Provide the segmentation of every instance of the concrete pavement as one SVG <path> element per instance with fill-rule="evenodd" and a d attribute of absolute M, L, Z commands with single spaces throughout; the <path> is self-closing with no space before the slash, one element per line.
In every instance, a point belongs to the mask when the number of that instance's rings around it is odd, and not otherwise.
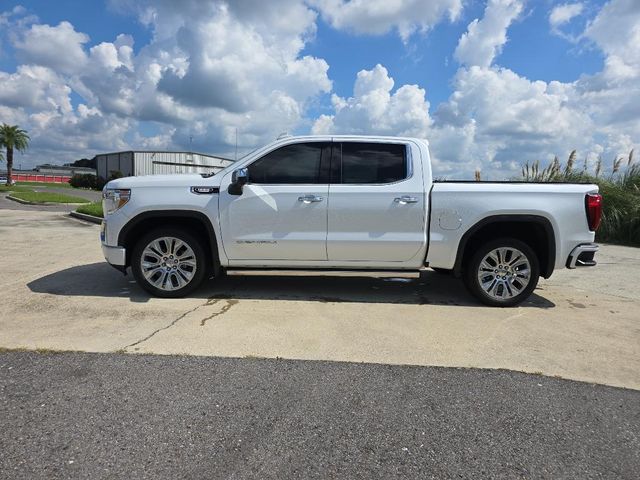
<path fill-rule="evenodd" d="M 498 309 L 481 306 L 467 294 L 459 281 L 430 272 L 417 280 L 315 277 L 232 277 L 208 283 L 188 299 L 152 299 L 137 286 L 130 275 L 125 277 L 103 262 L 98 241 L 98 227 L 65 217 L 62 213 L 25 210 L 0 210 L 0 241 L 3 246 L 3 270 L 0 287 L 8 300 L 0 315 L 0 347 L 89 351 L 203 355 L 208 356 L 255 357 L 510 369 L 636 389 L 640 389 L 640 296 L 637 288 L 640 259 L 639 249 L 604 246 L 598 257 L 600 265 L 593 269 L 557 271 L 549 281 L 542 280 L 531 301 L 516 309 Z"/>

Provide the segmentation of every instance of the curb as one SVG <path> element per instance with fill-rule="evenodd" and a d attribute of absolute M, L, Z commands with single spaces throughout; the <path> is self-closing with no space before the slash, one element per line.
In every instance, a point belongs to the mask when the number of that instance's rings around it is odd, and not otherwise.
<path fill-rule="evenodd" d="M 103 220 L 103 218 L 99 217 L 74 211 L 72 211 L 68 214 L 72 217 L 97 224 L 101 224 Z"/>
<path fill-rule="evenodd" d="M 24 200 L 14 197 L 9 194 L 6 198 L 15 202 L 26 205 L 41 206 L 55 206 L 59 205 L 74 206 L 81 206 L 91 202 L 81 203 L 72 203 L 50 202 L 43 202 L 41 203 L 28 201 Z"/>

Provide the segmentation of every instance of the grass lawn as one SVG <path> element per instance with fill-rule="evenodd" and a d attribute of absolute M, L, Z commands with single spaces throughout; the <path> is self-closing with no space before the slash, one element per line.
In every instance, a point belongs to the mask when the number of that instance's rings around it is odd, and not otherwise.
<path fill-rule="evenodd" d="M 21 181 L 16 183 L 17 186 L 28 186 L 41 187 L 62 188 L 67 188 L 72 189 L 73 187 L 68 183 L 43 182 L 35 182 Z"/>
<path fill-rule="evenodd" d="M 89 203 L 89 200 L 82 198 L 63 194 L 44 192 L 22 191 L 13 191 L 11 196 L 27 201 L 37 203 L 43 203 L 47 202 L 54 203 Z"/>
<path fill-rule="evenodd" d="M 88 204 L 80 206 L 76 209 L 76 212 L 103 218 L 102 202 L 93 202 Z"/>
<path fill-rule="evenodd" d="M 4 184 L 0 185 L 0 192 L 25 192 L 32 191 L 28 188 L 14 185 L 10 186 L 8 186 Z"/>

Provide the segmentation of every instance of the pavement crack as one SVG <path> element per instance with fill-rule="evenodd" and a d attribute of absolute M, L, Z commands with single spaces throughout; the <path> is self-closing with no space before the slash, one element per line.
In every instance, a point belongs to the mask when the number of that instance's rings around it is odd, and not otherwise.
<path fill-rule="evenodd" d="M 201 326 L 205 326 L 206 322 L 211 319 L 220 316 L 224 314 L 231 309 L 234 305 L 238 304 L 239 301 L 235 299 L 227 299 L 225 304 L 219 312 L 216 312 L 205 318 L 201 320 Z"/>
<path fill-rule="evenodd" d="M 238 303 L 238 300 L 229 298 L 230 293 L 226 294 L 219 294 L 208 298 L 207 301 L 180 315 L 167 325 L 161 328 L 155 330 L 145 337 L 130 344 L 125 346 L 120 350 L 125 351 L 129 348 L 137 346 L 145 342 L 153 337 L 160 332 L 168 329 L 174 326 L 181 320 L 190 314 L 203 307 L 211 306 L 216 304 L 221 300 L 226 300 L 227 304 L 219 311 L 205 318 L 201 322 L 201 326 L 204 326 L 209 319 L 216 317 L 225 313 L 234 305 Z M 242 284 L 244 280 L 239 280 L 231 291 L 235 290 L 238 286 Z"/>
<path fill-rule="evenodd" d="M 145 337 L 135 342 L 125 346 L 123 350 L 139 345 L 142 343 L 147 341 L 160 332 L 168 329 L 190 314 L 201 308 L 206 306 L 215 304 L 219 299 L 213 299 L 209 298 L 205 303 L 201 304 L 186 312 L 180 315 L 172 321 L 167 325 L 161 328 L 155 330 Z"/>

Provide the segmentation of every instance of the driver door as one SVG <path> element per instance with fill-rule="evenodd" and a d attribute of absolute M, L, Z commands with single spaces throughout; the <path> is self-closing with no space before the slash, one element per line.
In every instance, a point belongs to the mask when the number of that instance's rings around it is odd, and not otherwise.
<path fill-rule="evenodd" d="M 248 183 L 244 185 L 240 195 L 229 194 L 228 187 L 232 173 L 227 174 L 221 185 L 219 202 L 222 239 L 224 250 L 231 264 L 241 265 L 243 261 L 267 260 L 271 264 L 287 265 L 287 261 L 327 261 L 327 213 L 329 186 L 328 178 L 331 149 L 331 142 L 308 142 L 282 146 L 265 154 L 247 166 L 249 173 Z"/>

